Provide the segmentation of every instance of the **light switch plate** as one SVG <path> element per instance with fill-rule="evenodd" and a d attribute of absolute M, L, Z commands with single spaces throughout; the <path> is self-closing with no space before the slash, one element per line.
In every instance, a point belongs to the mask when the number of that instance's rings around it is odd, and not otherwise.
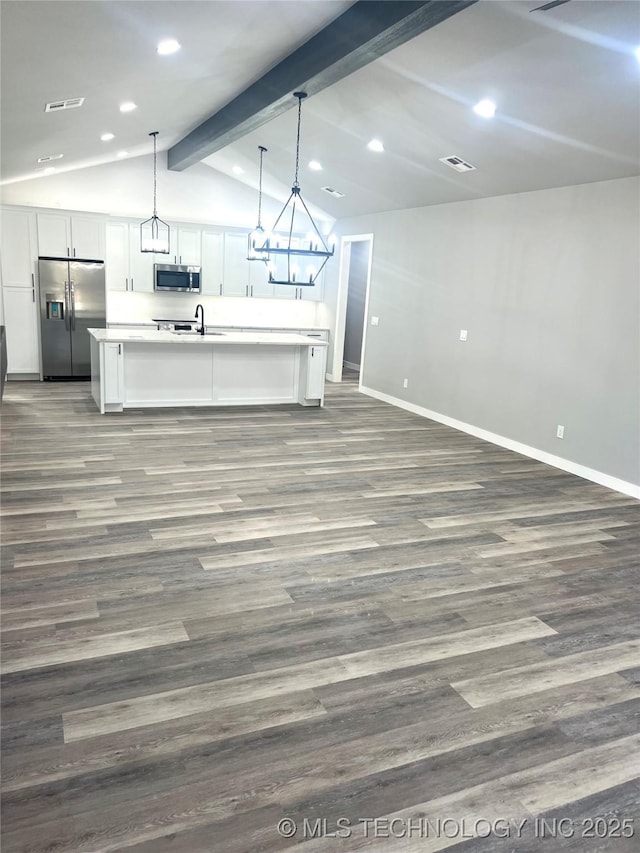
<path fill-rule="evenodd" d="M 460 341 L 467 341 L 467 338 L 468 332 L 466 329 L 462 329 L 461 331 L 460 329 L 460 335 L 459 337 Z"/>
<path fill-rule="evenodd" d="M 371 319 L 371 325 L 374 326 L 378 326 L 379 324 L 379 318 L 376 316 L 372 316 Z"/>

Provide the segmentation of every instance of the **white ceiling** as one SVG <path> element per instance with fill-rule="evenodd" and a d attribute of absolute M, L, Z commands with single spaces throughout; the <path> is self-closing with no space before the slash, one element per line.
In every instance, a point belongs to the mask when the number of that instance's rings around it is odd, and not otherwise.
<path fill-rule="evenodd" d="M 529 12 L 544 0 L 482 0 L 303 102 L 301 187 L 304 198 L 335 218 L 635 175 L 640 173 L 640 64 L 634 52 L 640 41 L 640 2 L 636 0 L 574 0 L 547 12 Z M 134 156 L 150 152 L 149 130 L 159 130 L 159 148 L 169 148 L 351 5 L 337 0 L 246 0 L 190 2 L 54 0 L 3 0 L 1 7 L 2 118 L 1 176 L 4 183 L 43 175 L 35 160 L 42 155 L 64 153 L 57 170 L 84 168 L 116 159 L 122 148 Z M 203 161 L 228 176 L 235 164 L 246 170 L 238 179 L 254 187 L 257 183 L 258 145 L 265 145 L 265 191 L 277 197 L 287 196 L 294 170 L 296 109 L 291 110 Z M 45 115 L 46 101 L 85 96 L 83 108 Z M 437 160 L 453 153 L 476 165 L 476 171 L 459 175 Z M 475 116 L 470 106 L 485 96 L 495 100 L 499 110 L 491 121 Z M 155 55 L 156 41 L 172 35 L 184 46 L 179 53 L 165 58 Z M 366 144 L 373 135 L 384 141 L 384 154 L 367 151 Z M 117 106 L 124 100 L 135 100 L 139 109 L 123 116 Z M 345 193 L 344 199 L 333 199 L 320 188 L 329 185 Z M 323 163 L 323 172 L 311 172 L 306 165 L 312 157 Z M 100 143 L 99 135 L 108 129 L 117 135 L 112 143 Z"/>

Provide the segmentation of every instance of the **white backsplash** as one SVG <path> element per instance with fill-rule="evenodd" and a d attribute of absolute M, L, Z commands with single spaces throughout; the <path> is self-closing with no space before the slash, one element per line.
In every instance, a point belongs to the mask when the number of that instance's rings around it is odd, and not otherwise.
<path fill-rule="evenodd" d="M 194 316 L 197 303 L 203 304 L 205 311 L 205 321 L 207 325 L 255 326 L 312 327 L 320 325 L 317 320 L 319 303 L 303 300 L 294 300 L 207 296 L 177 293 L 151 293 L 107 292 L 107 323 L 151 323 L 153 317 L 187 319 Z"/>

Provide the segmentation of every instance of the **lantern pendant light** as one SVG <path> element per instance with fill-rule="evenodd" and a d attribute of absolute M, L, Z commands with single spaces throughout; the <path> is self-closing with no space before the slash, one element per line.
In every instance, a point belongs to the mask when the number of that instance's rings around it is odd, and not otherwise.
<path fill-rule="evenodd" d="M 157 194 L 157 154 L 156 139 L 158 131 L 148 134 L 153 137 L 153 216 L 140 224 L 140 252 L 145 253 L 170 254 L 170 230 L 169 225 L 157 216 L 156 202 Z"/>
<path fill-rule="evenodd" d="M 262 189 L 263 163 L 263 156 L 267 149 L 266 147 L 260 145 L 258 148 L 260 152 L 259 177 L 258 219 L 256 227 L 248 236 L 248 249 L 247 260 L 252 261 L 260 260 L 267 264 L 268 258 L 263 255 L 258 254 L 255 250 L 255 245 L 262 245 L 265 240 L 265 233 L 261 223 Z"/>
<path fill-rule="evenodd" d="M 250 253 L 266 261 L 269 271 L 269 282 L 273 284 L 300 286 L 313 286 L 327 261 L 334 253 L 334 245 L 328 246 L 317 227 L 302 197 L 298 178 L 299 168 L 301 109 L 302 100 L 308 96 L 305 92 L 294 92 L 294 97 L 298 98 L 298 111 L 295 174 L 291 194 L 277 218 L 270 233 L 266 234 L 263 241 L 258 240 L 250 246 Z M 283 219 L 283 233 L 277 234 L 277 227 Z M 307 265 L 304 269 L 300 269 L 301 264 Z M 305 228 L 300 227 L 304 221 Z"/>

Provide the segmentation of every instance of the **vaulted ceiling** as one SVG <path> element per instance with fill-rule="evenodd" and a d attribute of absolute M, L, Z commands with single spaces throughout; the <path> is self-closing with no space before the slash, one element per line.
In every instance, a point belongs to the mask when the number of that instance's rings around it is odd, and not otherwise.
<path fill-rule="evenodd" d="M 300 181 L 305 198 L 335 218 L 621 177 L 640 174 L 640 64 L 635 50 L 640 44 L 640 3 L 635 0 L 573 0 L 543 12 L 535 0 L 480 0 L 311 95 L 303 104 Z M 52 163 L 59 173 L 117 160 L 120 150 L 130 158 L 150 152 L 149 131 L 158 129 L 160 149 L 172 147 L 353 6 L 341 0 L 206 0 L 171 2 L 148 0 L 31 0 L 4 0 L 0 6 L 2 93 L 0 170 L 2 181 L 47 180 L 38 157 L 63 153 L 64 157 Z M 203 159 L 208 167 L 256 187 L 259 144 L 265 146 L 265 191 L 281 198 L 293 180 L 297 110 L 292 95 L 289 109 L 276 115 Z M 84 96 L 83 107 L 45 114 L 47 102 Z M 167 36 L 177 38 L 183 49 L 170 56 L 157 56 L 156 43 Z M 456 154 L 477 168 L 460 175 L 438 160 Z M 484 97 L 496 102 L 495 118 L 476 116 L 471 107 Z M 371 152 L 366 145 L 373 136 L 384 142 L 384 153 Z M 122 101 L 133 100 L 138 109 L 123 115 L 117 108 Z M 321 189 L 329 185 L 345 195 L 337 200 Z M 322 163 L 322 172 L 308 169 L 311 158 Z M 114 141 L 100 142 L 101 133 L 114 132 Z"/>

